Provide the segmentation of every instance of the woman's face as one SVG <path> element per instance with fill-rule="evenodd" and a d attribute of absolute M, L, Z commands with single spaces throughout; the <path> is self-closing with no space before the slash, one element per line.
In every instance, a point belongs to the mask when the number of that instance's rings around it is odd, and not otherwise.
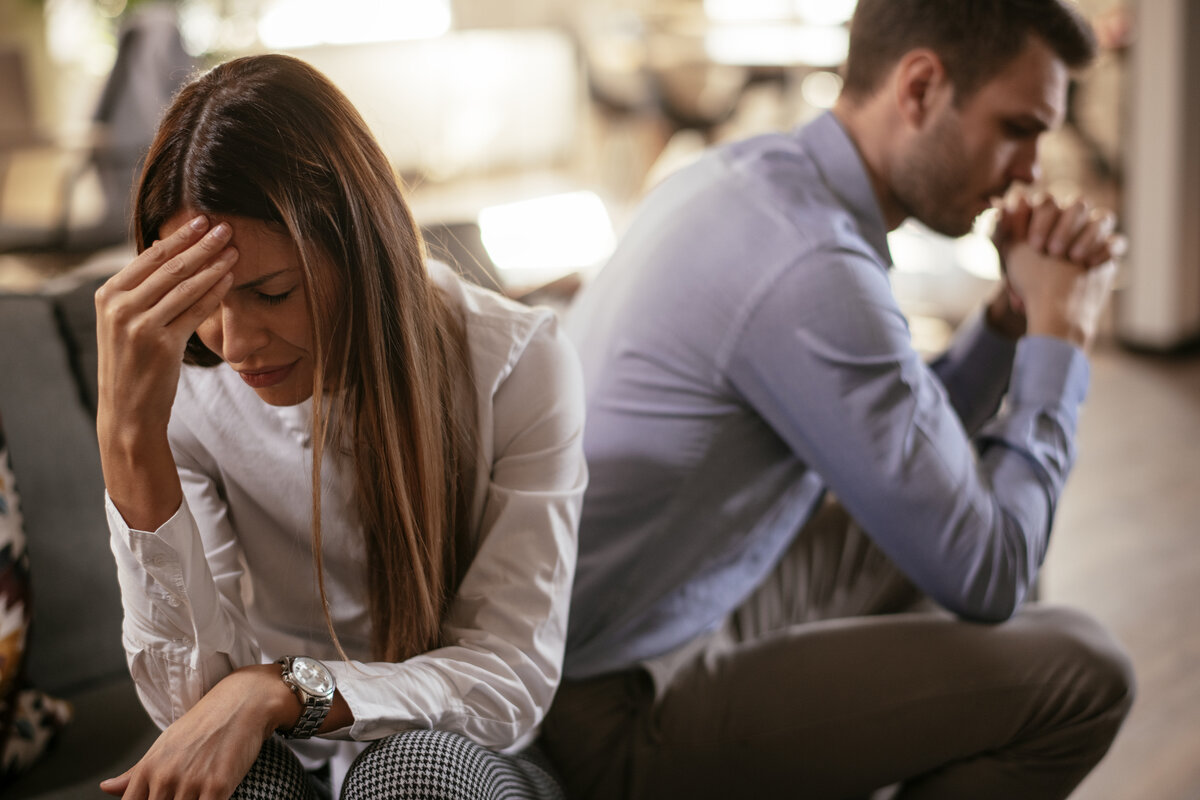
<path fill-rule="evenodd" d="M 296 405 L 312 396 L 314 365 L 312 350 L 312 327 L 298 250 L 291 238 L 276 226 L 250 218 L 209 214 L 211 225 L 226 221 L 232 228 L 231 244 L 238 252 L 238 258 L 232 269 L 233 283 L 217 310 L 198 326 L 197 333 L 205 346 L 223 359 L 264 402 L 277 406 Z M 164 238 L 196 216 L 197 212 L 184 209 L 170 216 L 159 231 L 159 239 Z"/>

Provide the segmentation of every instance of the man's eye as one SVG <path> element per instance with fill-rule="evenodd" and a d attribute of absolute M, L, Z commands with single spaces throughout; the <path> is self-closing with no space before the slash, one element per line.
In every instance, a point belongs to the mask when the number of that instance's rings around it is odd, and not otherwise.
<path fill-rule="evenodd" d="M 1017 123 L 1006 123 L 1004 127 L 1008 136 L 1019 139 L 1030 138 L 1036 137 L 1039 132 L 1027 126 Z"/>
<path fill-rule="evenodd" d="M 278 294 L 268 294 L 260 292 L 256 293 L 257 297 L 263 302 L 268 305 L 277 305 L 283 302 L 291 295 L 293 290 L 291 290 Z"/>

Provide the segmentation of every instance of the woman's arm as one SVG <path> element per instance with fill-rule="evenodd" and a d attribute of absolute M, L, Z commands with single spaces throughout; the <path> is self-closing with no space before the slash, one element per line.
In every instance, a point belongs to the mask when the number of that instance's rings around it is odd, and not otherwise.
<path fill-rule="evenodd" d="M 131 263 L 106 282 L 96 293 L 98 353 L 98 402 L 97 427 L 102 468 L 109 496 L 126 521 L 135 529 L 154 530 L 173 515 L 183 499 L 167 438 L 167 427 L 186 343 L 202 321 L 216 310 L 232 282 L 230 270 L 237 258 L 237 250 L 226 246 L 232 231 L 224 222 L 209 230 L 209 221 L 201 215 L 138 255 Z"/>
<path fill-rule="evenodd" d="M 575 353 L 547 314 L 508 374 L 494 387 L 494 375 L 475 375 L 480 393 L 491 393 L 491 415 L 479 432 L 492 446 L 491 466 L 480 474 L 486 493 L 478 547 L 445 621 L 446 646 L 399 663 L 327 662 L 356 721 L 346 734 L 352 739 L 375 739 L 410 728 L 434 728 L 457 732 L 487 747 L 504 750 L 526 744 L 549 707 L 561 676 L 568 607 L 577 547 L 577 525 L 587 475 L 582 452 L 583 407 L 582 381 Z"/>
<path fill-rule="evenodd" d="M 103 781 L 99 787 L 108 794 L 131 800 L 162 797 L 179 797 L 223 800 L 231 796 L 258 756 L 263 742 L 279 728 L 288 729 L 296 723 L 301 711 L 299 699 L 283 684 L 278 664 L 263 664 L 244 667 L 231 673 L 222 680 L 182 717 L 165 730 L 139 762 L 119 776 Z M 350 724 L 348 708 L 339 694 L 321 731 Z"/>

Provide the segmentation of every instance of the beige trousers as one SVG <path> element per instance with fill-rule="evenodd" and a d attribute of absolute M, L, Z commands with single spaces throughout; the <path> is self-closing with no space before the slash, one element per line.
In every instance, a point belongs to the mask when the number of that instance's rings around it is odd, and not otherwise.
<path fill-rule="evenodd" d="M 1128 657 L 1110 635 L 1090 618 L 1069 609 L 1030 606 L 1002 625 L 964 623 L 930 605 L 834 502 L 828 502 L 804 529 L 769 579 L 712 636 L 640 668 L 561 686 L 544 727 L 542 740 L 575 800 L 670 800 L 674 798 L 855 798 L 898 783 L 898 799 L 1065 798 L 1106 752 L 1133 700 L 1133 677 Z"/>

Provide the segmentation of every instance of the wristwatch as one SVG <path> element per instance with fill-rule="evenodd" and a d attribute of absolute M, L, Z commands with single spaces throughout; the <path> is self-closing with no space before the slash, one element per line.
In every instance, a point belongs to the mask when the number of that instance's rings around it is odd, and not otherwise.
<path fill-rule="evenodd" d="M 325 719 L 331 707 L 336 685 L 333 675 L 323 663 L 309 656 L 282 657 L 276 662 L 281 666 L 283 682 L 295 693 L 304 708 L 297 722 L 289 731 L 279 730 L 280 734 L 287 738 L 299 739 L 310 738 L 319 728 Z"/>

